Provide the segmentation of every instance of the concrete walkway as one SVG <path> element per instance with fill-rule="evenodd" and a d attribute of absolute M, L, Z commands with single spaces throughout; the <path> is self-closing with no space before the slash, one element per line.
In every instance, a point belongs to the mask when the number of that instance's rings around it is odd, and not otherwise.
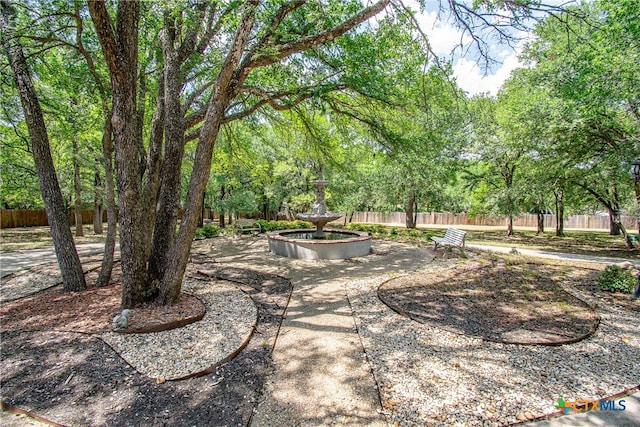
<path fill-rule="evenodd" d="M 346 283 L 355 279 L 414 271 L 424 266 L 432 258 L 428 251 L 386 242 L 375 242 L 375 254 L 355 260 L 295 260 L 281 257 L 265 256 L 266 246 L 260 238 L 244 237 L 234 240 L 227 240 L 206 249 L 208 254 L 221 264 L 254 269 L 284 276 L 292 281 L 294 288 L 273 354 L 275 373 L 268 381 L 263 400 L 259 405 L 252 421 L 253 426 L 344 425 L 371 426 L 386 426 L 387 422 L 383 414 L 376 383 L 357 331 L 345 287 Z"/>
<path fill-rule="evenodd" d="M 51 262 L 56 262 L 57 260 L 53 247 L 46 247 L 46 248 L 27 250 L 21 250 L 12 252 L 0 253 L 0 277 L 25 268 L 36 265 Z M 79 256 L 85 256 L 99 254 L 104 251 L 104 243 L 87 243 L 77 245 L 76 248 Z M 116 251 L 119 251 L 119 245 L 116 245 Z"/>
<path fill-rule="evenodd" d="M 522 255 L 552 259 L 583 262 L 595 262 L 609 264 L 618 264 L 622 262 L 629 262 L 633 264 L 637 267 L 640 267 L 640 260 L 627 259 L 612 257 L 592 256 L 594 255 L 563 253 L 539 250 L 535 249 L 519 248 L 516 245 L 515 249 Z M 508 253 L 512 251 L 514 247 L 484 245 L 472 244 L 467 244 L 465 247 L 501 253 Z"/>

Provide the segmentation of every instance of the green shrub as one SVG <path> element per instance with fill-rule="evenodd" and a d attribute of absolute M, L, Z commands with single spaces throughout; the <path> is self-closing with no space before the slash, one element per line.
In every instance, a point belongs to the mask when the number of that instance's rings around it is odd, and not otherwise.
<path fill-rule="evenodd" d="M 308 229 L 313 227 L 311 223 L 304 221 L 299 220 L 289 221 L 282 221 L 284 220 L 277 221 L 257 220 L 256 223 L 260 224 L 261 228 L 263 232 L 267 232 L 279 230 L 296 229 Z"/>
<path fill-rule="evenodd" d="M 407 233 L 410 237 L 419 237 L 423 234 L 418 230 L 414 229 L 409 229 L 408 228 Z"/>
<path fill-rule="evenodd" d="M 365 224 L 357 223 L 350 223 L 346 225 L 346 229 L 348 230 L 355 231 L 364 231 L 363 226 L 364 228 Z"/>
<path fill-rule="evenodd" d="M 349 223 L 346 227 L 347 230 L 355 231 L 359 231 L 372 233 L 375 232 L 376 227 L 380 227 L 373 224 L 351 223 Z"/>
<path fill-rule="evenodd" d="M 636 278 L 630 270 L 624 269 L 616 265 L 610 265 L 597 277 L 598 286 L 598 290 L 614 292 L 632 293 L 637 284 Z"/>
<path fill-rule="evenodd" d="M 208 224 L 203 227 L 196 230 L 195 237 L 200 239 L 205 238 L 217 237 L 220 233 L 221 231 L 220 227 L 217 226 L 212 224 Z"/>
<path fill-rule="evenodd" d="M 312 223 L 305 221 L 299 220 L 295 220 L 290 222 L 289 221 L 288 229 L 308 229 L 313 228 L 313 227 Z"/>

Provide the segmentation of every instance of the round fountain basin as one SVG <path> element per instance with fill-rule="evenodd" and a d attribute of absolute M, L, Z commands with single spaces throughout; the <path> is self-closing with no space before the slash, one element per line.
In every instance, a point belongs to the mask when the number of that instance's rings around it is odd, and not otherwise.
<path fill-rule="evenodd" d="M 279 231 L 267 233 L 270 251 L 277 255 L 301 259 L 343 259 L 367 255 L 370 251 L 371 245 L 371 236 L 364 232 L 329 230 L 325 230 L 326 239 L 313 239 L 313 230 L 304 229 Z"/>

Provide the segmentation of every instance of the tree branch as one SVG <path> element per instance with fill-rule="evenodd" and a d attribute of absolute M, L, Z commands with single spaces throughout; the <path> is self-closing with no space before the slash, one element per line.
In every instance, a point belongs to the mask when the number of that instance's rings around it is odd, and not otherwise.
<path fill-rule="evenodd" d="M 390 0 L 382 0 L 364 9 L 360 12 L 337 26 L 319 33 L 286 43 L 280 46 L 272 53 L 260 54 L 247 62 L 246 67 L 248 70 L 272 64 L 286 57 L 311 47 L 323 44 L 342 35 L 359 24 L 367 20 L 377 14 L 388 5 Z"/>

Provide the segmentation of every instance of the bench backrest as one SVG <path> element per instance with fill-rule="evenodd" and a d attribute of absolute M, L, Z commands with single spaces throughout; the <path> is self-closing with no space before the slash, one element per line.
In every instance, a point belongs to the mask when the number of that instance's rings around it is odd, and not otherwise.
<path fill-rule="evenodd" d="M 462 245 L 465 239 L 466 231 L 461 230 L 454 228 L 448 228 L 445 233 L 444 240 L 448 243 L 455 245 Z"/>

